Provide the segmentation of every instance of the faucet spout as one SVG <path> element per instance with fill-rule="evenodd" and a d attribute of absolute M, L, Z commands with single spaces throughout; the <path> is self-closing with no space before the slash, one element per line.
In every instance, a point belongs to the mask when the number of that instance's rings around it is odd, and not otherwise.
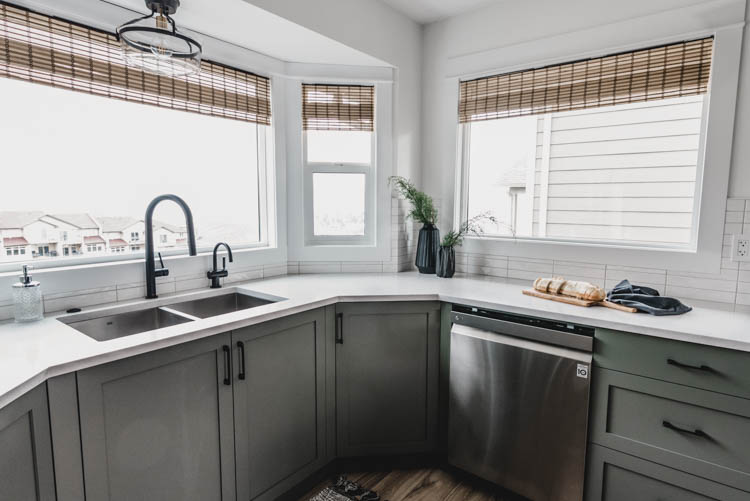
<path fill-rule="evenodd" d="M 217 267 L 217 254 L 220 247 L 225 247 L 228 253 L 229 263 L 233 262 L 233 258 L 232 251 L 230 247 L 227 243 L 223 242 L 218 242 L 214 248 L 213 253 L 213 271 L 219 271 Z"/>
<path fill-rule="evenodd" d="M 197 256 L 197 250 L 192 212 L 184 200 L 175 195 L 170 194 L 166 194 L 157 197 L 151 201 L 146 210 L 145 219 L 145 240 L 146 254 L 145 258 L 146 278 L 146 299 L 152 299 L 158 297 L 156 293 L 156 276 L 167 276 L 169 272 L 163 266 L 157 270 L 155 265 L 154 256 L 153 217 L 153 213 L 156 207 L 164 200 L 170 200 L 178 204 L 182 210 L 185 217 L 188 236 L 188 243 L 189 255 L 193 256 Z"/>
<path fill-rule="evenodd" d="M 213 250 L 213 269 L 207 272 L 207 276 L 211 281 L 211 288 L 221 288 L 220 278 L 224 278 L 228 276 L 228 272 L 226 268 L 226 258 L 223 262 L 222 270 L 218 270 L 217 257 L 218 251 L 222 246 L 225 247 L 228 253 L 229 262 L 233 262 L 233 255 L 230 246 L 224 242 L 218 242 Z"/>

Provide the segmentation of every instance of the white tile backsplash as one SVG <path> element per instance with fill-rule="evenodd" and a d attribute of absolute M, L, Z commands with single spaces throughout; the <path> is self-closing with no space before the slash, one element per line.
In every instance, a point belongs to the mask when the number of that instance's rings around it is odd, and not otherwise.
<path fill-rule="evenodd" d="M 501 276 L 528 281 L 544 275 L 561 275 L 568 279 L 584 280 L 599 284 L 609 289 L 625 278 L 635 284 L 655 288 L 663 294 L 671 295 L 681 298 L 708 301 L 718 304 L 740 305 L 744 307 L 750 305 L 750 263 L 731 261 L 732 234 L 737 233 L 750 234 L 750 199 L 728 198 L 725 219 L 721 268 L 719 273 L 706 273 L 702 271 L 681 271 L 625 266 L 617 264 L 597 265 L 581 262 L 507 257 L 507 275 L 502 275 L 499 268 L 491 265 L 474 255 L 457 251 L 457 272 L 473 275 Z M 491 256 L 493 260 L 503 259 L 503 256 Z"/>

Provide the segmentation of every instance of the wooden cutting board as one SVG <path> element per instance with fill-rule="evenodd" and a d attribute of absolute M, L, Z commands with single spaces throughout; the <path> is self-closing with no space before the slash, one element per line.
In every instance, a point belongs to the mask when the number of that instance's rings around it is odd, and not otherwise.
<path fill-rule="evenodd" d="M 568 296 L 545 293 L 534 290 L 522 290 L 523 294 L 526 295 L 555 301 L 584 307 L 597 306 L 602 306 L 621 311 L 634 313 L 637 312 L 636 308 L 629 307 L 610 302 L 605 300 L 599 301 L 584 300 Z"/>

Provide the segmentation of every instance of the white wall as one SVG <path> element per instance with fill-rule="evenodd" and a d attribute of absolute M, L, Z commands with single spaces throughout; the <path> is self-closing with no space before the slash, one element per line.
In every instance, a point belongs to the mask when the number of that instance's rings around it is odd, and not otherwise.
<path fill-rule="evenodd" d="M 742 58 L 740 70 L 740 89 L 739 87 L 735 128 L 735 138 L 732 155 L 732 168 L 729 187 L 729 196 L 750 198 L 750 143 L 747 139 L 750 135 L 750 27 L 746 24 L 744 31 Z M 750 18 L 750 5 L 746 10 L 746 23 Z"/>
<path fill-rule="evenodd" d="M 378 0 L 245 0 L 257 6 L 388 63 L 396 67 L 394 100 L 395 172 L 419 181 L 420 172 L 420 138 L 421 52 L 421 26 Z"/>
<path fill-rule="evenodd" d="M 558 0 L 531 0 L 523 2 L 501 2 L 479 10 L 428 25 L 424 32 L 422 143 L 423 187 L 432 194 L 443 199 L 446 210 L 443 227 L 449 227 L 454 193 L 456 138 L 456 102 L 445 97 L 455 95 L 455 77 L 499 68 L 536 66 L 546 61 L 572 56 L 604 54 L 619 47 L 654 42 L 677 35 L 733 23 L 739 15 L 741 20 L 742 0 L 659 0 L 632 0 L 627 2 L 607 0 L 579 0 L 562 2 Z M 730 196 L 750 195 L 750 145 L 745 140 L 734 141 L 734 164 L 731 176 Z M 750 130 L 750 37 L 745 35 L 741 88 L 737 119 L 736 138 L 745 138 Z"/>

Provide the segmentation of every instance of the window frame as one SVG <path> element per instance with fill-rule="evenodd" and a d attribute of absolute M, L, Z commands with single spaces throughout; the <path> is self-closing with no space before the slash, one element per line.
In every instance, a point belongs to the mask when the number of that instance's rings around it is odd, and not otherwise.
<path fill-rule="evenodd" d="M 679 244 L 606 239 L 598 239 L 551 237 L 544 235 L 530 235 L 518 236 L 494 234 L 484 234 L 480 236 L 470 236 L 469 238 L 502 240 L 559 243 L 573 245 L 598 245 L 627 248 L 635 248 L 674 251 L 696 251 L 698 243 L 698 229 L 700 222 L 700 206 L 699 201 L 702 189 L 705 158 L 704 154 L 707 136 L 708 113 L 710 105 L 711 87 L 706 94 L 702 94 L 702 105 L 696 168 L 696 178 L 693 196 L 693 211 L 691 215 L 691 241 L 684 244 Z M 460 178 L 457 190 L 459 203 L 458 208 L 459 220 L 464 221 L 468 219 L 469 203 L 470 194 L 469 187 L 471 164 L 470 160 L 471 130 L 471 123 L 458 125 L 460 163 L 458 167 Z M 558 112 L 564 114 L 583 114 L 586 110 Z M 557 112 L 536 115 L 542 117 L 550 116 L 553 121 Z M 645 103 L 629 103 L 621 106 L 634 107 Z M 501 118 L 498 120 L 511 120 L 514 118 Z"/>
<path fill-rule="evenodd" d="M 237 252 L 267 249 L 276 250 L 278 246 L 276 238 L 281 222 L 273 216 L 277 213 L 276 207 L 269 207 L 269 203 L 275 203 L 277 198 L 275 181 L 279 167 L 275 163 L 276 156 L 274 150 L 276 142 L 277 128 L 273 119 L 271 125 L 254 124 L 258 143 L 257 153 L 258 169 L 258 204 L 259 242 L 234 245 L 232 251 Z M 141 263 L 144 257 L 143 236 L 140 231 L 132 231 L 128 242 L 131 247 L 130 252 L 114 253 L 87 249 L 86 244 L 82 244 L 81 251 L 77 253 L 71 252 L 68 256 L 59 255 L 54 258 L 32 259 L 29 253 L 27 261 L 15 260 L 4 262 L 0 261 L 0 274 L 13 272 L 22 264 L 33 264 L 37 270 L 48 269 L 63 269 L 73 267 L 93 265 L 122 264 L 135 261 Z M 181 257 L 187 254 L 186 248 L 177 247 L 160 250 L 162 257 Z M 208 243 L 197 248 L 198 255 L 211 255 L 213 248 L 213 244 Z M 271 102 L 274 107 L 274 80 L 271 76 Z M 41 85 L 34 82 L 23 82 L 28 85 Z M 176 113 L 187 113 L 186 111 L 171 110 Z M 66 92 L 78 92 L 70 90 Z M 273 224 L 273 228 L 268 227 Z"/>
<path fill-rule="evenodd" d="M 370 163 L 366 164 L 362 163 L 346 162 L 341 163 L 333 162 L 308 162 L 308 131 L 302 129 L 302 149 L 304 204 L 304 221 L 305 243 L 309 245 L 375 245 L 376 221 L 375 187 L 377 176 L 377 140 L 378 122 L 376 114 L 374 129 L 371 133 L 370 150 Z M 365 174 L 365 195 L 364 208 L 365 212 L 364 223 L 365 227 L 363 235 L 314 235 L 314 207 L 313 176 L 318 173 Z M 377 90 L 375 98 L 377 104 Z"/>
<path fill-rule="evenodd" d="M 467 237 L 461 251 L 470 254 L 490 254 L 521 258 L 614 264 L 657 269 L 700 270 L 707 273 L 717 273 L 721 270 L 724 230 L 724 220 L 732 152 L 742 41 L 742 24 L 735 24 L 717 28 L 698 30 L 652 41 L 644 40 L 617 47 L 591 52 L 571 52 L 565 55 L 548 59 L 533 59 L 508 66 L 498 66 L 470 72 L 465 71 L 473 62 L 469 57 L 457 58 L 452 63 L 453 68 L 462 68 L 450 74 L 452 103 L 458 103 L 460 80 L 520 70 L 547 64 L 556 64 L 589 57 L 597 57 L 618 51 L 636 50 L 657 43 L 677 42 L 689 38 L 713 35 L 715 44 L 712 64 L 711 87 L 704 110 L 708 117 L 703 124 L 705 135 L 698 173 L 703 179 L 700 195 L 696 197 L 698 225 L 693 228 L 699 233 L 694 248 L 677 249 L 647 245 L 628 245 L 582 241 L 551 240 L 526 237 Z M 455 120 L 450 126 L 456 139 L 454 154 L 455 177 L 452 227 L 457 228 L 463 216 L 464 187 L 463 170 L 463 132 L 458 124 L 458 108 L 453 104 Z M 504 50 L 494 54 L 499 62 L 506 60 L 518 60 L 518 56 L 512 57 Z M 590 46 L 590 41 L 576 36 L 575 41 L 581 47 Z"/>

